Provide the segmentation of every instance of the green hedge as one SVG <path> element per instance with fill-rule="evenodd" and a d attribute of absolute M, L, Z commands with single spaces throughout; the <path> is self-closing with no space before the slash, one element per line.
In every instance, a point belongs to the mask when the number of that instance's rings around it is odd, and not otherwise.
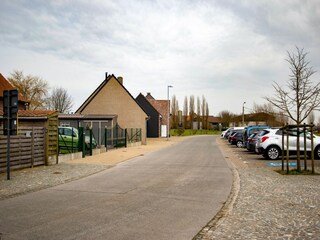
<path fill-rule="evenodd" d="M 221 131 L 213 130 L 200 130 L 182 129 L 171 129 L 170 132 L 170 136 L 184 136 L 201 135 L 220 135 L 221 133 Z"/>

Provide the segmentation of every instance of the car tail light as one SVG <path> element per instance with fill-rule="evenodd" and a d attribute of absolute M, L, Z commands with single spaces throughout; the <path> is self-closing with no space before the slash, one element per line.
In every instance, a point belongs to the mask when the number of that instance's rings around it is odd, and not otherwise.
<path fill-rule="evenodd" d="M 264 136 L 261 138 L 261 142 L 262 142 L 266 141 L 269 137 L 268 136 Z"/>

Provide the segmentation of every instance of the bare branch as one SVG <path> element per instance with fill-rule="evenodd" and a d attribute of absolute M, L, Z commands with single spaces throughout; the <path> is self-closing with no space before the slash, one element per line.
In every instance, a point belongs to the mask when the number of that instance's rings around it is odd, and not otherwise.
<path fill-rule="evenodd" d="M 289 64 L 290 72 L 289 79 L 286 86 L 288 90 L 285 90 L 276 83 L 275 82 L 273 86 L 275 91 L 274 97 L 266 97 L 264 98 L 274 106 L 282 111 L 291 119 L 298 124 L 301 124 L 311 113 L 314 109 L 320 106 L 320 83 L 313 85 L 311 78 L 315 72 L 312 67 L 308 66 L 311 64 L 307 60 L 308 53 L 304 52 L 304 48 L 300 49 L 296 47 L 296 53 L 287 52 L 288 56 L 286 60 Z"/>

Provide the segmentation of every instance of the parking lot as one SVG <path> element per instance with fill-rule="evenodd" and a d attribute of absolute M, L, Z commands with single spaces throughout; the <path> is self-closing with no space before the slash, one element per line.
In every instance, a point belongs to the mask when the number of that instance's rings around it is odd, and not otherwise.
<path fill-rule="evenodd" d="M 227 139 L 220 139 L 223 143 L 239 157 L 248 167 L 255 168 L 266 168 L 274 170 L 281 170 L 282 160 L 281 158 L 277 160 L 266 160 L 261 154 L 253 153 L 255 152 L 250 152 L 245 148 L 239 148 L 235 145 L 230 144 Z M 289 169 L 291 170 L 296 169 L 297 157 L 293 155 L 291 155 L 289 159 Z M 314 160 L 315 170 L 318 173 L 320 173 L 320 160 L 315 159 L 317 160 Z M 304 167 L 304 157 L 302 153 L 300 157 L 301 168 L 303 171 Z M 311 160 L 307 158 L 307 169 L 311 171 Z M 284 168 L 286 171 L 286 158 L 285 156 L 284 161 L 285 165 Z"/>

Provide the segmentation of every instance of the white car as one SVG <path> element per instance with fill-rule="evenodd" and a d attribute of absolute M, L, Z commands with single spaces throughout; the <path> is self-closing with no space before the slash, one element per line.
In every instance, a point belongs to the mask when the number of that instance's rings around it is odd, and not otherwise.
<path fill-rule="evenodd" d="M 260 133 L 258 138 L 257 145 L 258 152 L 262 154 L 267 159 L 273 160 L 277 159 L 281 156 L 282 152 L 282 129 L 265 129 Z M 288 131 L 289 135 L 289 154 L 292 155 L 296 154 L 297 150 L 296 148 L 297 138 L 297 129 L 292 129 Z M 316 159 L 320 159 L 320 137 L 313 135 L 314 149 L 314 156 Z M 311 155 L 311 137 L 309 132 L 306 139 L 306 149 L 309 156 Z M 300 151 L 304 153 L 304 133 L 300 132 L 299 138 L 300 144 Z M 287 151 L 287 136 L 285 133 L 284 138 L 284 150 Z"/>
<path fill-rule="evenodd" d="M 234 129 L 232 128 L 228 128 L 228 129 L 222 132 L 220 136 L 222 138 L 224 138 L 226 133 L 231 131 L 232 130 Z"/>

